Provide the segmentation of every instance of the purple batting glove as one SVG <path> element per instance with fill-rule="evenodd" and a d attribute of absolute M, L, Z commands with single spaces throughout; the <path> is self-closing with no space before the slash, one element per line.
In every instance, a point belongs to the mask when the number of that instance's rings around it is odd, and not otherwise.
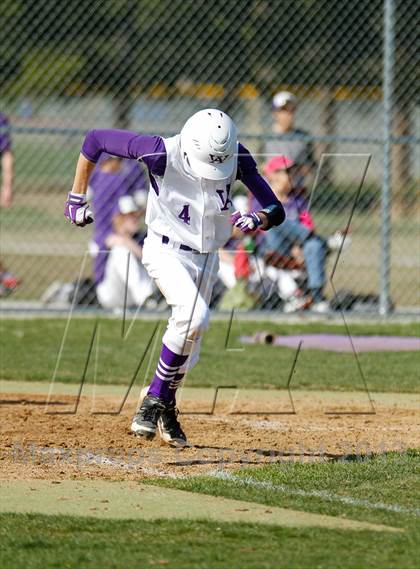
<path fill-rule="evenodd" d="M 255 231 L 263 222 L 257 214 L 258 213 L 253 212 L 246 214 L 242 214 L 238 211 L 232 214 L 231 218 L 231 222 L 234 226 L 238 228 L 244 233 L 249 233 Z"/>
<path fill-rule="evenodd" d="M 67 200 L 65 206 L 64 214 L 67 219 L 72 223 L 78 226 L 82 227 L 93 222 L 93 213 L 90 207 L 86 201 L 86 197 L 84 194 L 80 194 L 68 193 Z"/>

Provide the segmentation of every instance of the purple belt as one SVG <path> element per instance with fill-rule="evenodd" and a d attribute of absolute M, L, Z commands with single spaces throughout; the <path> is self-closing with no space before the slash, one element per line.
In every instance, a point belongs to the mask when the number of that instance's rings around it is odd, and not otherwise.
<path fill-rule="evenodd" d="M 179 246 L 180 251 L 181 250 L 192 252 L 197 254 L 201 253 L 199 251 L 194 249 L 187 245 L 181 244 Z M 170 241 L 169 237 L 164 235 L 162 235 L 162 243 L 164 244 L 168 244 Z"/>

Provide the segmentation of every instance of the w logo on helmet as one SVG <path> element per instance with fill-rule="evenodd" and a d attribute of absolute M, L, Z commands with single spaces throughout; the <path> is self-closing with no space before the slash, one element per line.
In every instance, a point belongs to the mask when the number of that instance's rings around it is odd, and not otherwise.
<path fill-rule="evenodd" d="M 226 155 L 218 156 L 211 154 L 209 154 L 210 163 L 215 164 L 213 163 L 218 163 L 220 164 L 230 158 L 230 155 Z"/>

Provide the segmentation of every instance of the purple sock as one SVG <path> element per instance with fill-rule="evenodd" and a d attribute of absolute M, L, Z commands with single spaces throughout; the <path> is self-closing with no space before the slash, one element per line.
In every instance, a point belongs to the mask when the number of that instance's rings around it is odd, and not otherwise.
<path fill-rule="evenodd" d="M 179 373 L 180 367 L 184 364 L 188 357 L 188 355 L 180 355 L 173 352 L 166 346 L 163 344 L 162 349 L 156 371 L 147 394 L 162 398 L 166 402 L 171 403 L 175 401 L 176 390 L 185 374 Z"/>

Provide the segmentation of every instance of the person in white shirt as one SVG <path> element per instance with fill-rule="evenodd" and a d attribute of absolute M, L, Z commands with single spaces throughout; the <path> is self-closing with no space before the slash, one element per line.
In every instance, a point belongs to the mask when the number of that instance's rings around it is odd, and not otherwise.
<path fill-rule="evenodd" d="M 153 283 L 142 264 L 142 246 L 135 238 L 139 231 L 139 220 L 141 211 L 133 196 L 128 195 L 119 197 L 117 209 L 112 216 L 112 232 L 105 237 L 106 257 L 103 277 L 96 288 L 97 297 L 101 305 L 105 308 L 115 310 L 122 309 L 126 306 L 142 306 L 154 291 Z"/>

